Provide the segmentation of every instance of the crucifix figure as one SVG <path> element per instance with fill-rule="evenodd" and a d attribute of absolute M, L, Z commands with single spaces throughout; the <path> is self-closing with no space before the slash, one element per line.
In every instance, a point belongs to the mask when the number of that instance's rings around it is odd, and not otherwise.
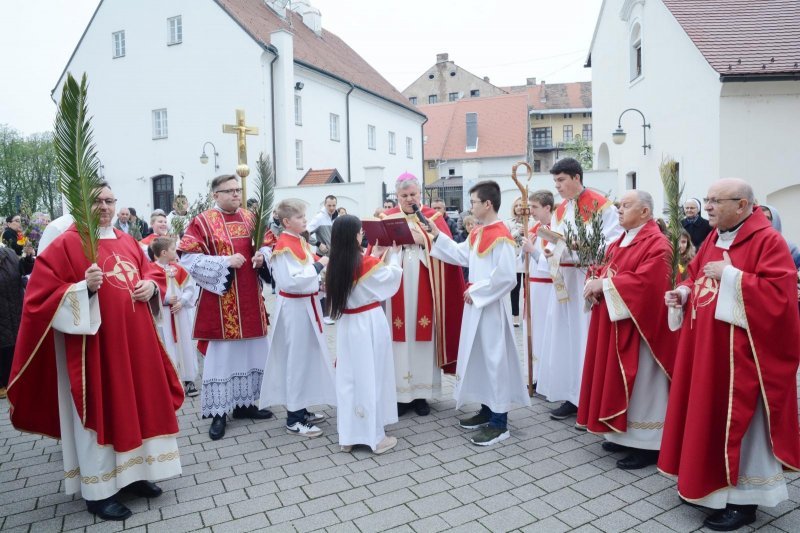
<path fill-rule="evenodd" d="M 236 109 L 236 124 L 223 124 L 223 133 L 232 133 L 237 135 L 237 142 L 238 164 L 235 172 L 240 176 L 242 184 L 242 194 L 243 202 L 246 202 L 247 197 L 246 182 L 246 178 L 249 174 L 249 169 L 247 165 L 247 156 L 246 135 L 258 135 L 259 131 L 257 127 L 245 126 L 245 113 L 243 109 Z"/>

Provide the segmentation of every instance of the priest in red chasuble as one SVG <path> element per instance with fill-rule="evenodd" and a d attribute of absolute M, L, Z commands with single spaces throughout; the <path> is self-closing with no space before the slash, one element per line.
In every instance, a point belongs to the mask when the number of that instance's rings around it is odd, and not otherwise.
<path fill-rule="evenodd" d="M 90 512 L 108 520 L 125 520 L 132 512 L 115 498 L 119 491 L 146 497 L 160 496 L 162 490 L 151 481 L 181 474 L 176 436 L 179 430 L 175 412 L 183 403 L 183 390 L 175 369 L 157 335 L 152 311 L 160 312 L 160 295 L 165 289 L 165 276 L 145 260 L 135 239 L 111 226 L 116 201 L 110 188 L 104 183 L 95 206 L 99 210 L 100 235 L 97 264 L 90 264 L 83 251 L 80 237 L 73 224 L 38 256 L 27 290 L 8 392 L 12 423 L 18 430 L 51 436 L 62 441 L 65 485 L 67 494 L 81 493 Z"/>
<path fill-rule="evenodd" d="M 267 419 L 273 415 L 268 409 L 258 409 L 263 374 L 269 347 L 267 336 L 267 315 L 257 271 L 264 263 L 264 255 L 251 244 L 251 232 L 254 222 L 252 212 L 241 208 L 243 188 L 235 175 L 222 175 L 213 179 L 211 185 L 215 206 L 192 219 L 178 247 L 181 256 L 180 263 L 189 273 L 201 289 L 197 305 L 193 337 L 199 341 L 198 347 L 205 355 L 201 396 L 202 417 L 213 418 L 208 434 L 213 441 L 224 437 L 228 414 L 235 418 Z"/>
<path fill-rule="evenodd" d="M 717 510 L 704 521 L 707 527 L 717 530 L 732 530 L 754 521 L 757 505 L 774 506 L 789 497 L 783 471 L 800 469 L 800 447 L 796 376 L 800 359 L 800 319 L 797 312 L 796 271 L 786 241 L 772 226 L 754 202 L 752 187 L 740 179 L 726 179 L 713 182 L 703 203 L 713 230 L 687 269 L 688 277 L 676 290 L 667 292 L 664 300 L 670 308 L 670 326 L 681 328 L 658 468 L 665 473 L 677 476 L 679 495 L 686 501 Z"/>
<path fill-rule="evenodd" d="M 403 246 L 402 255 L 403 278 L 399 291 L 386 303 L 386 312 L 392 333 L 398 411 L 400 416 L 412 408 L 420 417 L 429 414 L 430 410 L 427 400 L 441 397 L 441 372 L 455 373 L 463 308 L 464 277 L 460 267 L 447 264 L 430 256 L 432 245 L 426 231 L 415 232 L 416 244 Z M 415 205 L 425 218 L 447 235 L 451 236 L 447 223 L 437 211 L 421 204 L 420 182 L 413 174 L 405 173 L 398 177 L 396 184 L 398 207 L 386 210 L 382 218 L 405 218 L 411 228 L 422 228 L 421 223 L 414 210 Z"/>
<path fill-rule="evenodd" d="M 654 305 L 670 287 L 670 270 L 671 246 L 653 219 L 653 199 L 649 193 L 642 191 L 628 191 L 622 196 L 618 210 L 620 226 L 625 230 L 622 236 L 608 247 L 599 278 L 586 282 L 583 295 L 593 303 L 578 406 L 577 424 L 605 437 L 603 448 L 608 451 L 627 453 L 626 457 L 617 461 L 617 467 L 624 469 L 639 469 L 656 463 L 661 443 L 670 379 L 679 335 L 667 328 L 667 312 L 665 307 Z"/>

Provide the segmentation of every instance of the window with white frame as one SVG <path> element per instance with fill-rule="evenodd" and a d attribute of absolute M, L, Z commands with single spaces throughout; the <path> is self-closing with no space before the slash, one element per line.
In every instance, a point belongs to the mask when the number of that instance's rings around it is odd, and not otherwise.
<path fill-rule="evenodd" d="M 374 125 L 368 125 L 368 149 L 372 150 L 376 150 L 376 129 Z"/>
<path fill-rule="evenodd" d="M 642 75 L 642 44 L 641 25 L 637 22 L 632 28 L 630 40 L 630 81 L 634 80 L 638 78 Z"/>
<path fill-rule="evenodd" d="M 300 95 L 294 95 L 294 108 L 295 124 L 301 126 L 302 126 L 302 99 Z"/>
<path fill-rule="evenodd" d="M 295 140 L 295 149 L 296 167 L 299 171 L 303 169 L 303 140 Z"/>
<path fill-rule="evenodd" d="M 182 16 L 178 15 L 167 19 L 168 29 L 168 45 L 174 45 L 182 43 Z"/>
<path fill-rule="evenodd" d="M 389 131 L 388 134 L 389 153 L 392 154 L 396 154 L 396 136 L 395 132 Z"/>
<path fill-rule="evenodd" d="M 113 32 L 112 35 L 113 58 L 125 57 L 125 31 L 123 30 L 121 31 Z"/>
<path fill-rule="evenodd" d="M 167 109 L 157 109 L 152 111 L 153 130 L 152 139 L 162 139 L 168 137 L 168 130 Z"/>
<path fill-rule="evenodd" d="M 412 138 L 410 137 L 406 137 L 406 154 L 408 158 L 412 158 L 413 160 L 413 155 L 412 151 L 413 149 Z"/>
<path fill-rule="evenodd" d="M 330 113 L 330 140 L 335 141 L 340 141 L 339 118 L 340 118 L 338 114 Z"/>

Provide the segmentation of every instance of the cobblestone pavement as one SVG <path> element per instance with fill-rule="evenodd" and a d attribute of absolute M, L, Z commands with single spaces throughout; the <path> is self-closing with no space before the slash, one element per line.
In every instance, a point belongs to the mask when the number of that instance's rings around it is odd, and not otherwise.
<path fill-rule="evenodd" d="M 6 400 L 0 400 L 0 530 L 43 532 L 66 530 L 105 531 L 266 531 L 312 531 L 349 532 L 400 531 L 417 532 L 458 531 L 591 532 L 595 531 L 684 532 L 697 530 L 706 513 L 680 503 L 673 482 L 651 467 L 638 471 L 623 471 L 614 467 L 619 456 L 602 451 L 600 437 L 575 430 L 574 420 L 550 421 L 547 411 L 554 406 L 537 396 L 530 407 L 509 412 L 510 439 L 490 448 L 475 447 L 467 441 L 468 432 L 459 428 L 453 399 L 433 402 L 430 417 L 406 415 L 386 432 L 400 439 L 396 450 L 377 457 L 364 447 L 342 454 L 337 444 L 335 409 L 327 409 L 323 437 L 306 440 L 285 433 L 283 408 L 276 410 L 277 419 L 258 422 L 237 420 L 229 423 L 226 437 L 212 442 L 207 435 L 209 422 L 199 418 L 199 400 L 188 400 L 179 412 L 182 476 L 160 482 L 165 494 L 153 500 L 122 498 L 135 514 L 123 523 L 102 522 L 86 512 L 83 500 L 64 494 L 60 444 L 50 439 L 16 432 L 9 423 Z M 800 532 L 800 478 L 790 473 L 789 500 L 775 508 L 760 508 L 755 527 L 762 531 Z M 326 326 L 329 343 L 334 346 L 335 326 Z"/>

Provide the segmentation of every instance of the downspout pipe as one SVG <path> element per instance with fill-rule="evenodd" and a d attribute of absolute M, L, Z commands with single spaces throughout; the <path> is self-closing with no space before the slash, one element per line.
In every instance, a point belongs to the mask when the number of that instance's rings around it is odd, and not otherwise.
<path fill-rule="evenodd" d="M 271 119 L 272 145 L 272 164 L 273 168 L 276 168 L 276 158 L 277 154 L 276 143 L 276 137 L 275 118 L 274 114 L 275 110 L 275 95 L 274 72 L 274 63 L 278 60 L 279 56 L 277 50 L 272 46 L 270 52 L 274 53 L 274 57 L 270 63 L 269 67 L 270 69 L 270 80 L 271 102 Z M 277 174 L 274 174 L 275 186 L 277 183 Z"/>
<path fill-rule="evenodd" d="M 351 154 L 350 131 L 350 102 L 349 102 L 351 93 L 355 90 L 355 85 L 351 82 L 349 82 L 350 88 L 346 94 L 346 140 L 347 162 L 347 172 L 348 182 L 352 182 L 351 171 Z"/>
<path fill-rule="evenodd" d="M 421 149 L 422 153 L 421 157 L 422 161 L 421 166 L 421 174 L 422 198 L 425 198 L 424 194 L 425 190 L 425 169 L 424 146 L 424 142 L 425 138 L 424 133 L 424 126 L 429 120 L 426 115 L 424 121 L 420 124 L 421 138 Z"/>

